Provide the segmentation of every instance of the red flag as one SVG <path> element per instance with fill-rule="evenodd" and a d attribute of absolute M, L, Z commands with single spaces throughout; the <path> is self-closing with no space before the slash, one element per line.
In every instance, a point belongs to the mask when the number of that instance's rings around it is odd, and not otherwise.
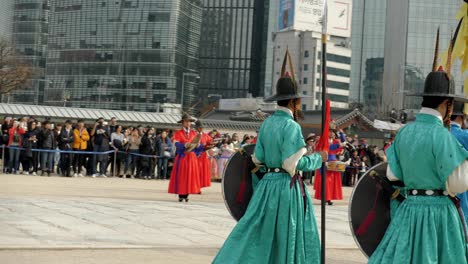
<path fill-rule="evenodd" d="M 330 101 L 331 100 L 327 99 L 325 105 L 325 115 L 326 115 L 325 119 L 325 123 L 323 126 L 323 133 L 320 138 L 316 146 L 316 150 L 319 151 L 329 151 L 329 145 L 330 145 L 329 140 L 329 136 L 330 116 Z"/>

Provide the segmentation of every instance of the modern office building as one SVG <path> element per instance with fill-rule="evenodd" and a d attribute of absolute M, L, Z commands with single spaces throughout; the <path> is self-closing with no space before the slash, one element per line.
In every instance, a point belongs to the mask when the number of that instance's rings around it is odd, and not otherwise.
<path fill-rule="evenodd" d="M 274 33 L 278 32 L 278 24 L 280 5 L 280 1 L 274 0 L 270 0 L 265 2 L 269 3 L 268 4 L 268 13 L 267 26 L 266 24 L 267 29 L 266 34 L 267 34 L 266 51 L 265 62 L 261 65 L 264 65 L 264 80 L 263 87 L 264 91 L 263 94 L 269 94 L 275 86 L 276 81 L 271 77 L 274 76 L 273 71 L 274 56 L 273 52 L 275 47 L 273 39 L 274 37 Z"/>
<path fill-rule="evenodd" d="M 441 37 L 441 53 L 447 48 L 451 33 L 457 26 L 455 15 L 462 2 L 455 0 L 440 1 L 434 0 L 353 0 L 352 46 L 351 89 L 351 101 L 363 103 L 372 117 L 385 116 L 394 108 L 398 110 L 407 109 L 418 109 L 422 99 L 406 96 L 409 94 L 422 91 L 425 78 L 432 68 L 432 63 L 437 27 L 440 27 Z M 457 83 L 457 89 L 461 92 L 463 80 L 457 63 L 452 71 Z"/>
<path fill-rule="evenodd" d="M 271 0 L 247 0 L 243 1 L 233 0 L 203 0 L 203 18 L 200 48 L 200 77 L 199 94 L 202 98 L 207 95 L 213 95 L 224 98 L 233 98 L 246 97 L 249 93 L 256 97 L 263 95 L 263 84 L 265 80 L 264 72 L 267 47 L 266 43 L 269 36 L 267 29 L 268 27 L 269 7 Z"/>
<path fill-rule="evenodd" d="M 378 106 L 382 104 L 383 74 L 384 67 L 385 25 L 387 0 L 375 0 L 371 1 L 361 0 L 353 0 L 352 32 L 351 36 L 352 46 L 351 69 L 350 102 L 359 102 L 365 104 L 369 112 L 375 112 Z"/>
<path fill-rule="evenodd" d="M 31 66 L 33 74 L 30 81 L 26 83 L 24 88 L 14 91 L 7 97 L 6 101 L 14 103 L 22 103 L 39 104 L 43 102 L 44 88 L 46 83 L 45 78 L 45 71 L 47 44 L 48 28 L 49 4 L 49 0 L 14 0 L 13 12 L 7 15 L 12 15 L 12 23 L 6 25 L 12 25 L 12 42 L 16 49 L 16 56 L 25 64 Z"/>
<path fill-rule="evenodd" d="M 279 78 L 285 52 L 289 49 L 294 68 L 296 81 L 298 82 L 301 94 L 310 96 L 312 97 L 302 99 L 303 111 L 320 109 L 321 103 L 321 51 L 322 45 L 321 38 L 321 34 L 317 32 L 289 30 L 274 34 L 274 75 L 273 79 L 277 80 Z M 335 108 L 348 108 L 349 94 L 351 52 L 350 48 L 346 46 L 346 38 L 331 37 L 327 47 L 327 85 L 328 96 L 331 102 L 331 106 Z M 288 65 L 288 72 L 290 70 Z"/>
<path fill-rule="evenodd" d="M 0 1 L 0 39 L 5 40 L 11 40 L 12 29 L 13 13 L 14 0 L 2 0 L 4 1 Z"/>
<path fill-rule="evenodd" d="M 80 107 L 145 111 L 155 111 L 161 103 L 183 103 L 185 109 L 189 108 L 197 99 L 195 92 L 198 82 L 198 57 L 202 15 L 202 1 L 195 0 L 50 0 L 51 12 L 49 31 L 47 66 L 47 75 L 48 85 L 45 91 L 45 103 L 49 105 L 62 105 Z"/>

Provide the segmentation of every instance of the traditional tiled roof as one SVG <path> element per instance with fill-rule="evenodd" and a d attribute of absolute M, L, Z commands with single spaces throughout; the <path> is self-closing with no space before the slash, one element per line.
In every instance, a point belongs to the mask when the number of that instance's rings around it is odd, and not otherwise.
<path fill-rule="evenodd" d="M 357 117 L 362 120 L 362 122 L 366 125 L 370 127 L 374 127 L 374 123 L 359 111 L 359 109 L 354 109 L 353 111 L 335 120 L 336 124 L 339 128 L 340 125 L 346 124 L 345 123 L 350 121 Z"/>

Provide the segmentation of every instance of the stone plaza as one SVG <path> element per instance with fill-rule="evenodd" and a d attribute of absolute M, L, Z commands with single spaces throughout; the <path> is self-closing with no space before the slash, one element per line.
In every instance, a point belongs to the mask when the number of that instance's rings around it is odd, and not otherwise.
<path fill-rule="evenodd" d="M 211 187 L 204 189 L 202 195 L 192 195 L 189 203 L 178 203 L 175 195 L 167 194 L 168 181 L 149 181 L 112 178 L 103 179 L 48 177 L 13 175 L 0 175 L 0 258 L 2 264 L 52 263 L 210 263 L 236 223 L 229 214 L 225 207 L 222 196 L 220 183 L 213 182 Z M 345 199 L 327 207 L 327 263 L 365 263 L 366 259 L 358 249 L 351 235 L 348 220 L 348 200 L 352 189 L 344 187 Z M 320 202 L 315 201 L 315 212 L 320 227 Z"/>

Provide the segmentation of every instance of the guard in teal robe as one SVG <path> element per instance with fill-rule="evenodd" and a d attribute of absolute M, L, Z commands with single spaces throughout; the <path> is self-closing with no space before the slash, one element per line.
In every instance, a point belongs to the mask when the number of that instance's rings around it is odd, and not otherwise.
<path fill-rule="evenodd" d="M 468 130 L 462 129 L 461 125 L 457 122 L 453 122 L 458 118 L 459 120 L 461 117 L 461 122 L 465 123 L 466 115 L 464 112 L 464 103 L 460 102 L 454 102 L 454 112 L 452 113 L 451 132 L 464 147 L 468 151 Z M 457 195 L 460 200 L 460 204 L 465 218 L 465 225 L 468 218 L 468 191 Z"/>
<path fill-rule="evenodd" d="M 467 263 L 467 256 L 466 239 L 461 218 L 455 205 L 447 194 L 451 194 L 468 189 L 468 182 L 465 177 L 468 173 L 467 159 L 468 153 L 443 124 L 450 118 L 450 102 L 460 99 L 454 92 L 454 83 L 447 73 L 440 71 L 430 73 L 426 80 L 423 98 L 423 107 L 417 116 L 416 121 L 403 127 L 397 135 L 393 144 L 387 150 L 388 165 L 387 176 L 390 180 L 401 180 L 405 185 L 408 191 L 407 199 L 400 204 L 393 215 L 389 226 L 382 240 L 374 253 L 369 259 L 369 263 L 376 264 L 429 264 L 452 263 L 463 264 Z M 437 102 L 435 106 L 430 107 L 431 103 Z M 437 108 L 447 109 L 441 112 Z"/>
<path fill-rule="evenodd" d="M 280 108 L 261 125 L 253 159 L 257 163 L 262 163 L 269 168 L 281 169 L 281 172 L 269 172 L 257 183 L 246 212 L 227 239 L 212 263 L 226 264 L 237 263 L 262 264 L 274 263 L 283 264 L 320 264 L 320 244 L 311 197 L 300 180 L 291 181 L 296 171 L 313 171 L 321 166 L 322 156 L 318 153 L 307 156 L 303 156 L 306 152 L 305 144 L 300 125 L 294 120 L 292 111 L 285 107 Z M 275 100 L 282 100 L 300 97 L 297 93 L 297 84 L 289 78 L 284 77 L 278 81 L 277 90 L 281 87 L 295 86 L 288 98 L 283 89 L 283 96 L 276 95 Z"/>

